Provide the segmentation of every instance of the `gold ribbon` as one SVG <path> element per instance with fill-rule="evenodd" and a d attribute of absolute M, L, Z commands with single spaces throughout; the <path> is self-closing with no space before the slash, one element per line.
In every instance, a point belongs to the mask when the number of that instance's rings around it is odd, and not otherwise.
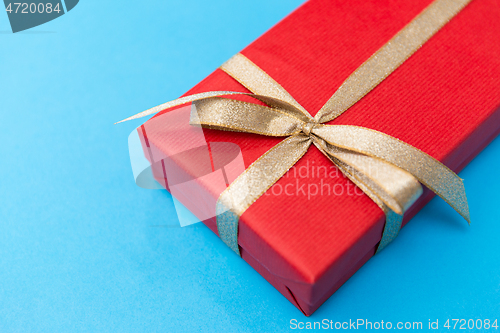
<path fill-rule="evenodd" d="M 386 216 L 386 224 L 377 252 L 381 250 L 396 237 L 400 229 L 404 213 L 422 193 L 421 183 L 441 197 L 470 223 L 468 205 L 462 180 L 452 171 L 437 160 L 416 148 L 386 134 L 362 127 L 343 125 L 323 125 L 339 116 L 368 93 L 396 69 L 445 24 L 472 0 L 436 0 L 414 19 L 356 70 L 347 79 L 319 111 L 314 118 L 278 83 L 251 61 L 241 54 L 236 55 L 219 67 L 253 93 L 217 91 L 192 95 L 169 102 L 140 113 L 122 121 L 139 118 L 165 109 L 192 102 L 191 124 L 209 128 L 286 138 L 263 155 L 248 167 L 218 198 L 216 210 L 219 236 L 235 253 L 240 254 L 237 241 L 239 217 L 299 160 L 313 144 L 382 209 Z M 220 97 L 231 95 L 248 95 L 266 104 L 266 106 Z"/>

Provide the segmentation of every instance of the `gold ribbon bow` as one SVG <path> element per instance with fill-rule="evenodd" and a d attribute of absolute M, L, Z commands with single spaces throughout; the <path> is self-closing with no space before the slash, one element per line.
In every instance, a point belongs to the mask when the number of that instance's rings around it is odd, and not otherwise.
<path fill-rule="evenodd" d="M 239 216 L 289 170 L 313 144 L 382 209 L 386 216 L 386 224 L 377 251 L 382 249 L 397 236 L 400 229 L 404 213 L 422 193 L 421 183 L 441 197 L 470 223 L 468 205 L 462 180 L 452 171 L 437 160 L 416 148 L 386 134 L 362 127 L 343 125 L 322 125 L 341 115 L 387 77 L 445 24 L 472 0 L 436 0 L 406 26 L 353 73 L 347 79 L 319 111 L 314 118 L 280 85 L 242 54 L 238 54 L 219 67 L 253 93 L 218 91 L 197 94 L 177 99 L 140 113 L 122 121 L 139 118 L 173 107 L 192 102 L 191 124 L 216 129 L 287 138 L 268 151 L 248 167 L 218 198 L 216 210 L 219 235 L 224 242 L 239 255 L 237 239 Z M 220 97 L 231 95 L 248 95 L 266 104 L 266 106 Z"/>

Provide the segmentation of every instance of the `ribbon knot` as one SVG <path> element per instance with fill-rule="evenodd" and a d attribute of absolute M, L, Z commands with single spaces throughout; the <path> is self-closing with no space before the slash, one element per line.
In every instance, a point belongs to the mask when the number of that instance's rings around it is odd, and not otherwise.
<path fill-rule="evenodd" d="M 317 124 L 314 122 L 309 122 L 302 126 L 302 131 L 306 136 L 310 136 L 311 132 L 313 129 Z"/>
<path fill-rule="evenodd" d="M 398 235 L 404 213 L 422 193 L 421 183 L 442 198 L 470 223 L 469 209 L 462 180 L 456 174 L 434 158 L 414 147 L 388 135 L 368 128 L 345 125 L 323 125 L 342 114 L 380 83 L 397 68 L 446 23 L 472 0 L 436 0 L 350 75 L 318 112 L 314 118 L 278 83 L 251 61 L 241 54 L 236 55 L 219 67 L 253 93 L 213 91 L 180 98 L 145 111 L 124 120 L 134 119 L 187 103 L 193 102 L 190 124 L 216 129 L 287 138 L 268 151 L 254 162 L 220 194 L 216 208 L 219 236 L 235 253 L 240 254 L 237 239 L 239 217 L 299 160 L 313 144 L 382 209 L 386 216 L 386 222 L 381 240 L 377 249 L 377 253 Z M 268 106 L 226 98 L 231 95 L 248 95 L 260 101 Z"/>

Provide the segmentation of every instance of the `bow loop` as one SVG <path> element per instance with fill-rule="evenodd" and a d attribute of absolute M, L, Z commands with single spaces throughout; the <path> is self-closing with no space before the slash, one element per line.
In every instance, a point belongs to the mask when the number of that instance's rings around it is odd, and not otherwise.
<path fill-rule="evenodd" d="M 272 108 L 256 104 L 225 98 L 213 97 L 193 102 L 190 120 L 191 125 L 200 125 L 204 127 L 224 130 L 251 133 L 269 136 L 276 136 L 280 137 L 294 135 L 300 132 L 304 122 L 290 114 L 289 109 L 281 108 Z"/>

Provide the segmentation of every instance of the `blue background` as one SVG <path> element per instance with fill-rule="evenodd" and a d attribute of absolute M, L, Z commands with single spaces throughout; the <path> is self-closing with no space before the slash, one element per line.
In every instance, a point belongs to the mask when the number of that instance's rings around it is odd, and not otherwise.
<path fill-rule="evenodd" d="M 500 319 L 499 187 L 500 137 L 488 146 L 460 175 L 465 181 L 473 222 L 471 228 L 441 200 L 435 199 L 421 211 L 388 248 L 371 260 L 311 317 L 305 317 L 247 264 L 234 255 L 211 231 L 199 224 L 185 228 L 176 228 L 176 216 L 171 197 L 164 191 L 143 190 L 134 184 L 128 155 L 127 137 L 144 119 L 117 125 L 113 123 L 135 113 L 179 96 L 298 6 L 302 0 L 264 1 L 233 1 L 211 0 L 124 2 L 88 0 L 81 2 L 69 13 L 53 21 L 22 33 L 11 34 L 6 12 L 0 14 L 0 255 L 0 332 L 139 332 L 226 331 L 230 332 L 289 331 L 290 319 L 305 321 L 364 319 L 375 321 L 421 321 L 426 329 L 429 321 L 438 319 L 441 328 L 447 318 Z"/>

